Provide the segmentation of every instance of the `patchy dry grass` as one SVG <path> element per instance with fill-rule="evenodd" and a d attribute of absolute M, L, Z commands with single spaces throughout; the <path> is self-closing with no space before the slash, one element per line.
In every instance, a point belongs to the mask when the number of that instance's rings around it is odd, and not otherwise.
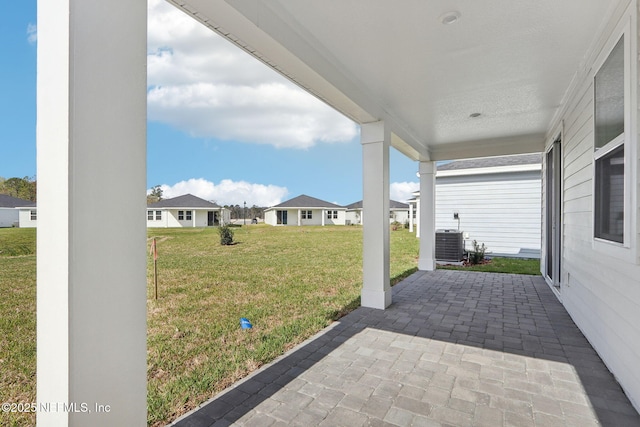
<path fill-rule="evenodd" d="M 157 426 L 168 422 L 284 352 L 359 305 L 359 296 L 362 278 L 362 231 L 360 227 L 275 227 L 253 225 L 234 229 L 237 245 L 221 246 L 216 229 L 149 229 L 149 237 L 158 239 L 159 300 L 153 300 L 153 262 L 148 257 L 148 424 Z M 0 229 L 0 271 L 0 401 L 5 402 L 35 402 L 35 291 L 35 230 Z M 405 230 L 391 232 L 391 274 L 395 283 L 415 270 L 419 241 Z M 0 425 L 18 426 L 35 424 L 34 414 L 0 414 Z M 240 317 L 248 317 L 255 326 L 250 331 L 239 328 Z"/>
<path fill-rule="evenodd" d="M 35 402 L 36 338 L 36 280 L 35 229 L 0 229 L 0 398 L 0 402 L 26 403 Z M 15 413 L 0 413 L 0 426 L 22 426 L 35 424 L 35 414 Z"/>

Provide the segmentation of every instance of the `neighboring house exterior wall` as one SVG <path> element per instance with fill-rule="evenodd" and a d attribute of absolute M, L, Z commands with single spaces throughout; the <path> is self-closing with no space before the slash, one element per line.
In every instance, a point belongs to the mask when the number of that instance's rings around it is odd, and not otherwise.
<path fill-rule="evenodd" d="M 0 228 L 13 227 L 18 223 L 19 219 L 19 211 L 15 208 L 0 208 Z"/>
<path fill-rule="evenodd" d="M 19 228 L 37 228 L 37 210 L 34 206 L 34 208 L 23 208 L 19 209 Z"/>
<path fill-rule="evenodd" d="M 269 208 L 264 211 L 264 223 L 274 226 L 292 226 L 315 225 L 346 225 L 346 208 L 341 206 L 308 196 L 304 195 L 296 197 Z"/>
<path fill-rule="evenodd" d="M 547 266 L 560 259 L 559 274 L 554 274 L 560 281 L 552 286 L 575 322 L 615 376 L 636 408 L 640 408 L 640 311 L 640 280 L 638 220 L 638 125 L 638 64 L 637 5 L 634 0 L 627 11 L 607 26 L 594 51 L 567 96 L 568 102 L 561 111 L 553 132 L 548 135 L 548 148 L 561 151 L 559 165 L 563 175 L 556 180 L 560 183 L 560 251 L 555 251 L 550 243 L 554 231 L 544 231 L 542 271 L 549 282 Z M 625 99 L 623 144 L 624 148 L 624 190 L 620 196 L 624 199 L 624 243 L 595 238 L 595 189 L 598 184 L 594 111 L 594 79 L 601 65 L 623 33 L 625 41 L 624 60 Z M 543 228 L 549 230 L 547 221 L 553 221 L 553 216 L 547 212 L 552 200 L 547 172 L 554 169 L 545 155 L 543 177 Z M 553 144 L 559 134 L 562 138 L 559 146 Z"/>
<path fill-rule="evenodd" d="M 265 211 L 264 216 L 264 223 L 271 225 L 301 226 L 308 225 L 345 225 L 346 213 L 345 209 L 327 209 L 307 208 L 303 209 L 293 208 L 273 208 Z M 282 223 L 277 220 L 283 216 L 277 212 L 286 212 L 286 224 Z M 311 217 L 309 220 L 309 212 L 311 212 Z"/>
<path fill-rule="evenodd" d="M 487 170 L 478 170 L 473 174 L 465 175 L 445 174 L 458 171 L 446 171 L 437 175 L 436 184 L 436 229 L 458 229 L 468 234 L 465 244 L 467 250 L 473 249 L 472 243 L 474 239 L 480 244 L 484 243 L 487 248 L 487 254 L 515 257 L 540 258 L 541 236 L 541 188 L 541 165 L 533 165 L 534 170 L 517 171 L 502 173 L 492 173 Z M 454 213 L 458 214 L 459 221 L 454 218 Z M 529 170 L 533 167 L 526 165 Z"/>
<path fill-rule="evenodd" d="M 147 223 L 147 228 L 188 227 L 206 227 L 212 225 L 222 225 L 230 222 L 230 211 L 213 203 L 189 194 L 169 199 L 163 200 L 148 206 L 146 211 Z M 210 215 L 213 222 L 210 224 Z"/>

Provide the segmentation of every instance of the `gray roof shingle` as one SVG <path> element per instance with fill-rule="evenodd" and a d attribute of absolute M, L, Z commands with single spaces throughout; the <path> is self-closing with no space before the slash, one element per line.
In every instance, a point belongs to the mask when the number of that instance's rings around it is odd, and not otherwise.
<path fill-rule="evenodd" d="M 437 166 L 437 171 L 483 168 L 493 167 L 522 165 L 539 164 L 542 162 L 542 153 L 536 153 L 534 154 L 515 155 L 507 156 L 482 158 L 459 160 Z"/>
<path fill-rule="evenodd" d="M 34 202 L 18 198 L 3 194 L 0 194 L 0 207 L 5 208 L 28 207 L 35 207 L 36 203 Z"/>
<path fill-rule="evenodd" d="M 390 200 L 390 209 L 409 209 L 409 205 L 408 204 L 392 200 Z M 345 207 L 348 209 L 362 209 L 362 199 L 361 201 L 355 202 L 350 204 Z"/>
<path fill-rule="evenodd" d="M 190 194 L 186 194 L 178 197 L 163 200 L 148 205 L 149 208 L 220 208 L 220 206 L 216 204 L 200 198 Z"/>
<path fill-rule="evenodd" d="M 312 197 L 305 195 L 301 195 L 286 201 L 272 207 L 281 208 L 339 208 L 343 209 L 344 207 L 322 200 Z"/>

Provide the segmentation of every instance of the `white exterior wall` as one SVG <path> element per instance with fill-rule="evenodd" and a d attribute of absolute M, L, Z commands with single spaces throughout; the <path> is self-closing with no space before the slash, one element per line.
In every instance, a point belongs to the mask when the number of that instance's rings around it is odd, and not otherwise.
<path fill-rule="evenodd" d="M 399 222 L 403 224 L 407 221 L 408 221 L 409 216 L 409 212 L 408 207 L 406 210 L 400 209 L 392 209 L 390 213 L 390 222 L 394 222 L 395 221 Z"/>
<path fill-rule="evenodd" d="M 564 127 L 562 136 L 563 192 L 563 232 L 560 298 L 573 319 L 613 373 L 636 408 L 640 410 L 640 301 L 640 269 L 637 250 L 638 233 L 636 224 L 638 207 L 636 191 L 638 187 L 637 164 L 637 113 L 638 109 L 637 92 L 637 4 L 632 1 L 629 14 L 620 13 L 606 29 L 590 61 L 586 65 L 576 85 L 569 94 L 569 100 L 554 129 Z M 593 236 L 594 116 L 593 76 L 599 66 L 595 58 L 607 54 L 622 34 L 618 26 L 629 24 L 630 57 L 625 57 L 631 67 L 630 89 L 625 91 L 625 97 L 632 102 L 630 144 L 625 147 L 625 152 L 632 151 L 632 157 L 625 164 L 625 173 L 630 173 L 630 187 L 625 190 L 633 201 L 625 214 L 631 217 L 630 248 L 622 248 L 617 245 L 595 242 Z M 548 134 L 550 143 L 558 134 Z"/>
<path fill-rule="evenodd" d="M 492 174 L 436 177 L 436 229 L 458 229 L 458 220 L 454 220 L 454 213 L 458 211 L 460 222 L 460 230 L 469 234 L 469 238 L 465 243 L 468 250 L 472 249 L 472 240 L 486 244 L 488 254 L 530 257 L 539 257 L 541 244 L 541 172 L 535 171 Z"/>
<path fill-rule="evenodd" d="M 278 226 L 286 225 L 287 226 L 298 226 L 299 211 L 303 210 L 307 211 L 312 210 L 312 219 L 304 219 L 300 218 L 300 225 L 322 225 L 324 216 L 324 225 L 345 225 L 346 211 L 343 209 L 338 211 L 338 219 L 328 219 L 326 216 L 326 212 L 330 209 L 308 208 L 281 208 L 283 209 L 273 208 L 264 212 L 264 222 L 269 225 Z M 281 211 L 287 211 L 287 224 L 277 224 L 277 211 Z M 338 209 L 331 209 L 332 211 Z"/>
<path fill-rule="evenodd" d="M 32 209 L 20 209 L 19 212 L 19 227 L 22 228 L 36 228 L 37 226 L 37 217 L 36 215 L 36 220 L 32 220 L 31 217 L 31 213 Z"/>
<path fill-rule="evenodd" d="M 362 210 L 347 210 L 345 214 L 345 221 L 348 222 L 353 225 L 360 225 L 361 223 Z"/>
<path fill-rule="evenodd" d="M 18 209 L 12 208 L 0 208 L 0 228 L 13 227 L 15 223 L 19 221 L 20 217 Z"/>
<path fill-rule="evenodd" d="M 330 209 L 326 209 L 324 212 L 324 217 L 325 217 L 324 221 L 325 225 L 345 225 L 346 223 L 346 210 Z M 333 220 L 333 215 L 331 219 L 330 220 L 327 216 L 326 212 L 330 210 L 332 211 L 337 210 L 338 214 L 338 218 Z"/>

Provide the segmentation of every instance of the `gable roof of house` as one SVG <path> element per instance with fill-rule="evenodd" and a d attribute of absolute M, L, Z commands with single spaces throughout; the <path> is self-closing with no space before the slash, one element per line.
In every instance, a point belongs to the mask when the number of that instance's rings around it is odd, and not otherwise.
<path fill-rule="evenodd" d="M 35 207 L 36 203 L 34 202 L 18 198 L 3 194 L 0 194 L 0 208 L 5 208 L 28 207 Z"/>
<path fill-rule="evenodd" d="M 390 200 L 390 209 L 409 209 L 409 205 L 408 204 L 392 200 Z M 361 201 L 355 202 L 346 206 L 347 209 L 362 209 L 363 205 L 362 204 L 362 199 Z"/>
<path fill-rule="evenodd" d="M 303 194 L 274 206 L 272 208 L 324 208 L 341 209 L 345 209 L 344 207 L 319 199 L 309 196 Z"/>
<path fill-rule="evenodd" d="M 445 164 L 437 166 L 437 171 L 484 168 L 495 167 L 512 166 L 542 164 L 542 153 L 533 153 L 535 154 L 516 155 L 495 157 L 479 158 L 453 161 Z"/>
<path fill-rule="evenodd" d="M 149 208 L 221 208 L 221 206 L 190 194 L 186 194 L 184 195 L 159 201 L 148 205 Z"/>

